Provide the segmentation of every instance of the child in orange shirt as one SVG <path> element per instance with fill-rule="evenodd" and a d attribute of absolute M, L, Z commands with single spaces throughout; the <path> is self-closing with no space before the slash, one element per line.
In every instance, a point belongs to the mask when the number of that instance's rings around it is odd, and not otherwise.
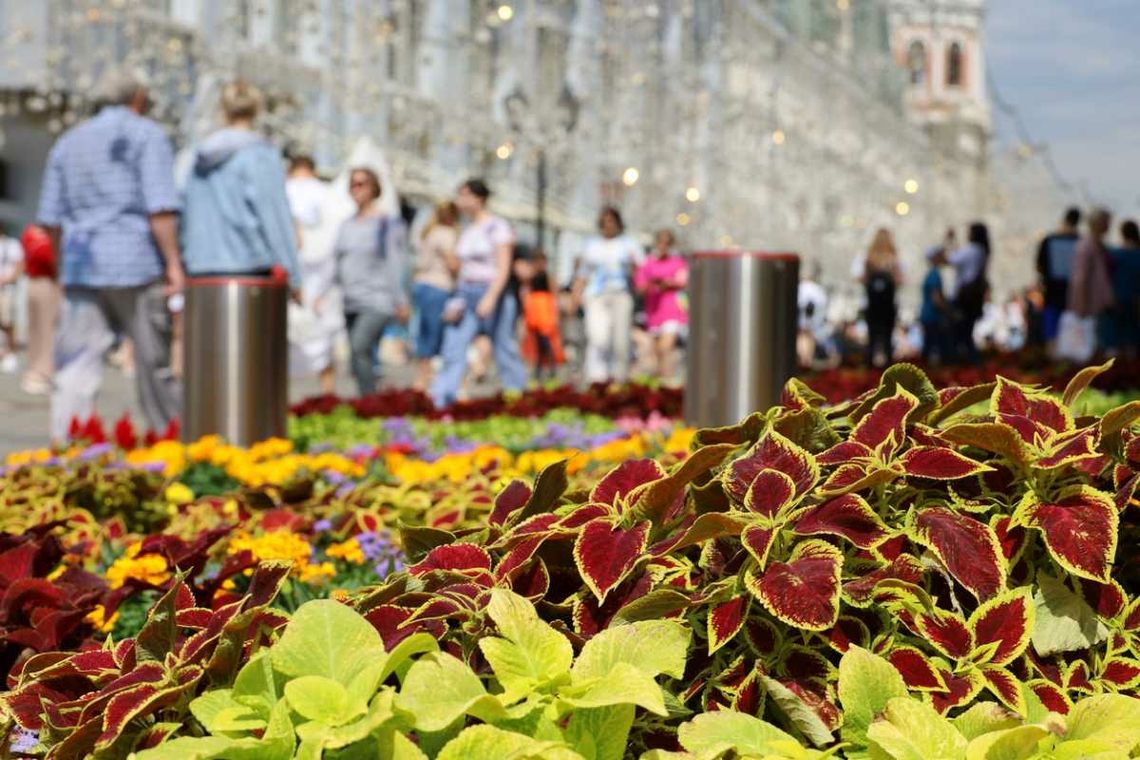
<path fill-rule="evenodd" d="M 544 377 L 544 371 L 548 371 L 547 377 L 554 377 L 558 365 L 564 363 L 565 359 L 559 327 L 559 312 L 557 295 L 551 291 L 547 274 L 540 271 L 534 276 L 524 297 L 523 312 L 526 333 L 522 350 L 524 356 L 534 368 L 536 377 L 540 382 Z"/>

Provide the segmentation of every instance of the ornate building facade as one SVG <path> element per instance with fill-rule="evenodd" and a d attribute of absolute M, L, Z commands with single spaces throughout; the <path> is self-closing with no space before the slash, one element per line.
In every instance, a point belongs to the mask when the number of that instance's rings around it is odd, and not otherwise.
<path fill-rule="evenodd" d="M 642 233 L 672 225 L 690 247 L 792 248 L 822 266 L 825 281 L 850 288 L 848 268 L 878 225 L 892 226 L 911 267 L 920 267 L 921 250 L 946 228 L 992 210 L 995 193 L 988 175 L 989 120 L 981 39 L 984 0 L 45 0 L 35 3 L 0 0 L 0 87 L 8 181 L 0 215 L 15 223 L 29 217 L 38 183 L 36 172 L 53 134 L 80 118 L 86 95 L 105 66 L 125 62 L 146 70 L 154 82 L 157 112 L 183 146 L 210 129 L 219 85 L 236 74 L 256 81 L 271 95 L 265 127 L 281 144 L 313 152 L 324 171 L 338 170 L 356 139 L 366 135 L 385 150 L 400 194 L 418 204 L 446 194 L 467 174 L 485 175 L 496 190 L 496 205 L 532 240 L 541 215 L 546 247 L 556 253 L 564 276 L 603 202 L 620 205 L 632 229 Z"/>

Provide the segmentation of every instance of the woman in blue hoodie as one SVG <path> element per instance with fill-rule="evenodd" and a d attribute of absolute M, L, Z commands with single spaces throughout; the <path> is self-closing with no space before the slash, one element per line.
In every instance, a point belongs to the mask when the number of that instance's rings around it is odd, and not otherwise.
<path fill-rule="evenodd" d="M 295 230 L 285 189 L 285 173 L 280 152 L 254 130 L 254 122 L 262 103 L 261 93 L 253 86 L 239 80 L 224 87 L 221 100 L 226 126 L 205 139 L 196 149 L 195 162 L 186 183 L 183 224 L 183 247 L 186 269 L 191 276 L 220 275 L 265 275 L 278 265 L 288 273 L 291 288 L 297 293 L 300 286 Z"/>

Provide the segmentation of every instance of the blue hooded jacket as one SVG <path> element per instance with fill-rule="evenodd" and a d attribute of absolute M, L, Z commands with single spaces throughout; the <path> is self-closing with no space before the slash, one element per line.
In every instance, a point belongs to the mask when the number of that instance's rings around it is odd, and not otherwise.
<path fill-rule="evenodd" d="M 182 231 L 185 267 L 191 276 L 209 273 L 242 273 L 269 269 L 278 264 L 287 271 L 291 287 L 300 287 L 295 229 L 285 190 L 285 175 L 280 152 L 253 131 L 236 128 L 225 128 L 211 135 L 196 149 L 195 164 L 186 182 Z"/>

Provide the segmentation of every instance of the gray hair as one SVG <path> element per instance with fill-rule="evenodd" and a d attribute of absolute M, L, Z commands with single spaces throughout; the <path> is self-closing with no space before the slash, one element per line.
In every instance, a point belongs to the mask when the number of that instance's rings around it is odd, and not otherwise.
<path fill-rule="evenodd" d="M 141 93 L 145 93 L 148 89 L 148 85 L 145 75 L 136 69 L 128 67 L 115 67 L 105 72 L 95 88 L 94 97 L 97 106 L 128 105 Z"/>
<path fill-rule="evenodd" d="M 1110 210 L 1106 207 L 1102 206 L 1095 206 L 1090 211 L 1088 217 L 1089 224 L 1102 224 L 1107 226 L 1110 223 L 1112 215 Z"/>

